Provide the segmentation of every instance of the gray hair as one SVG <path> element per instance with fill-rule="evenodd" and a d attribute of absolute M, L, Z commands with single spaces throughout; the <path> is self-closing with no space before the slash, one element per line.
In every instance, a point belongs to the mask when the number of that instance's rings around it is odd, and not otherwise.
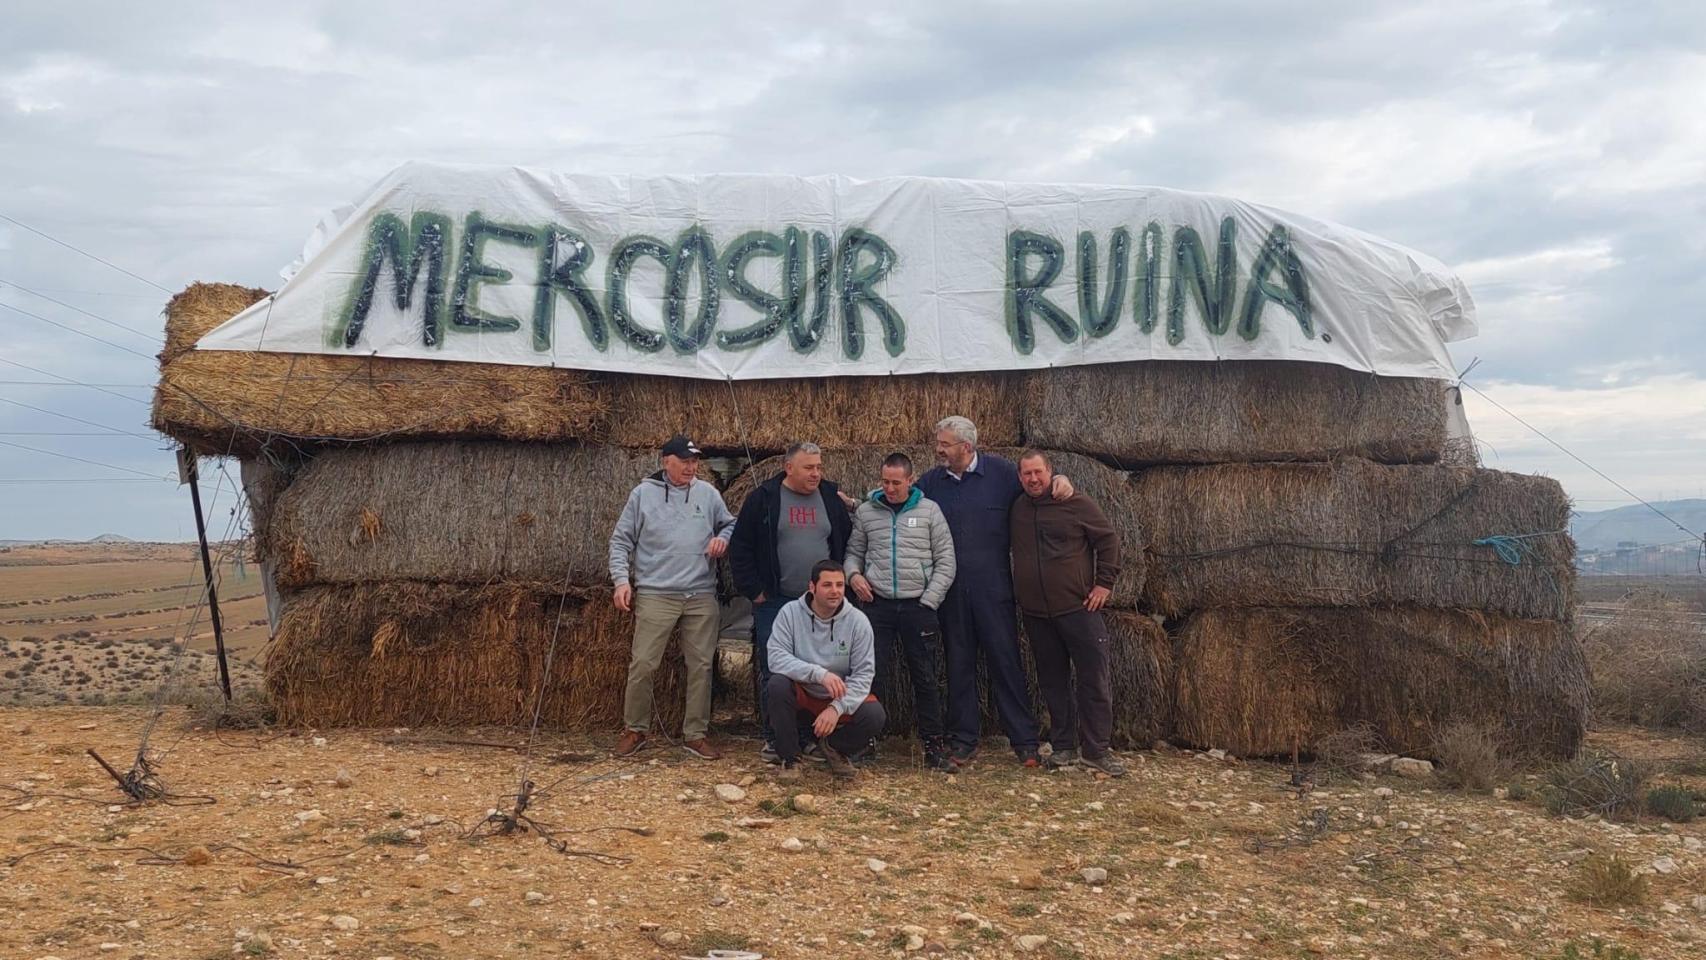
<path fill-rule="evenodd" d="M 977 444 L 977 430 L 975 424 L 970 420 L 962 416 L 950 416 L 943 419 L 936 424 L 936 432 L 949 431 L 957 441 L 968 443 L 975 448 Z"/>
<path fill-rule="evenodd" d="M 816 442 L 802 441 L 791 444 L 785 452 L 784 461 L 789 464 L 797 454 L 809 454 L 822 455 L 822 448 Z"/>

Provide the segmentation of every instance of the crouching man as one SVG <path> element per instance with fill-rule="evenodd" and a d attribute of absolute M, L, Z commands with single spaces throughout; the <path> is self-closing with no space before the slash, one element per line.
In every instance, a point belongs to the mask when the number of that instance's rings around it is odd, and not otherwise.
<path fill-rule="evenodd" d="M 786 604 L 775 618 L 767 649 L 771 676 L 765 686 L 766 716 L 782 766 L 776 779 L 789 782 L 801 778 L 798 720 L 808 720 L 834 778 L 851 781 L 857 772 L 848 758 L 868 747 L 885 726 L 886 716 L 880 703 L 870 692 L 876 669 L 872 626 L 864 614 L 845 601 L 846 580 L 840 563 L 824 559 L 813 566 L 806 594 Z"/>

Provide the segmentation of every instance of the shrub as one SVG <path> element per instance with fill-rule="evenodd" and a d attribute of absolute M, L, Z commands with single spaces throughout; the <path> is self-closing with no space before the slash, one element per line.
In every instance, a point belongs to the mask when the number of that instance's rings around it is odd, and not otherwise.
<path fill-rule="evenodd" d="M 1323 780 L 1335 778 L 1353 778 L 1362 770 L 1364 754 L 1381 753 L 1382 742 L 1371 725 L 1365 723 L 1351 726 L 1323 736 L 1313 744 L 1312 751 L 1317 763 L 1317 768 Z"/>
<path fill-rule="evenodd" d="M 1489 791 L 1508 777 L 1511 771 L 1500 736 L 1491 727 L 1468 721 L 1454 721 L 1437 730 L 1433 738 L 1433 750 L 1440 766 L 1438 772 L 1440 779 L 1449 786 L 1472 791 Z"/>
<path fill-rule="evenodd" d="M 1706 634 L 1695 620 L 1690 605 L 1657 590 L 1645 590 L 1629 594 L 1621 611 L 1609 622 L 1587 634 L 1582 640 L 1592 674 L 1595 718 L 1601 721 L 1706 732 Z"/>
<path fill-rule="evenodd" d="M 180 700 L 189 709 L 188 723 L 193 726 L 215 729 L 254 729 L 268 727 L 277 721 L 276 709 L 261 690 L 253 687 L 237 687 L 229 704 L 224 701 L 222 692 L 215 687 L 194 688 Z"/>
<path fill-rule="evenodd" d="M 1541 787 L 1537 792 L 1549 812 L 1562 813 L 1568 817 L 1586 817 L 1592 813 L 1614 820 L 1628 820 L 1641 811 L 1641 785 L 1646 778 L 1646 771 L 1633 760 L 1614 754 L 1585 754 L 1549 768 L 1541 776 Z"/>
<path fill-rule="evenodd" d="M 1681 786 L 1666 785 L 1650 789 L 1646 796 L 1646 808 L 1649 813 L 1674 822 L 1682 823 L 1692 821 L 1697 814 L 1697 800 L 1695 792 Z"/>
<path fill-rule="evenodd" d="M 1594 855 L 1585 860 L 1569 890 L 1570 898 L 1594 907 L 1621 907 L 1637 905 L 1645 900 L 1647 893 L 1647 878 L 1635 872 L 1629 862 L 1618 856 Z"/>
<path fill-rule="evenodd" d="M 1629 819 L 1640 813 L 1644 770 L 1632 761 L 1614 754 L 1584 755 L 1573 760 L 1555 765 L 1544 772 L 1538 793 L 1549 812 L 1571 816 L 1601 815 L 1609 819 Z"/>

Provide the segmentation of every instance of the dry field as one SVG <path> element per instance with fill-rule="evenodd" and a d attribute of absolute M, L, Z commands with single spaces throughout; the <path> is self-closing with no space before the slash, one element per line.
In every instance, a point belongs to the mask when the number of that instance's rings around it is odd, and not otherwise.
<path fill-rule="evenodd" d="M 0 958 L 227 958 L 702 957 L 715 948 L 747 948 L 769 958 L 950 956 L 1075 958 L 1446 957 L 1632 960 L 1706 955 L 1706 822 L 1560 818 L 1532 799 L 1450 790 L 1434 779 L 1314 772 L 1166 749 L 1128 754 L 1132 775 L 1119 781 L 1019 769 L 996 741 L 973 770 L 951 778 L 922 772 L 898 742 L 853 787 L 835 787 L 819 769 L 791 789 L 771 783 L 740 718 L 721 717 L 729 759 L 711 765 L 659 747 L 630 762 L 607 758 L 609 740 L 544 733 L 526 762 L 519 730 L 209 730 L 205 712 L 169 707 L 149 738 L 150 754 L 172 800 L 132 805 L 85 749 L 127 770 L 151 713 L 140 706 L 38 706 L 97 697 L 148 701 L 193 602 L 199 568 L 191 548 L 137 546 L 0 552 L 2 667 L 0 718 Z M 1592 745 L 1649 762 L 1655 783 L 1706 792 L 1706 740 L 1622 728 L 1595 732 Z M 255 583 L 225 569 L 239 686 L 252 683 L 264 628 Z M 476 836 L 489 809 L 510 807 L 524 773 L 543 787 L 528 813 L 553 829 L 556 847 L 538 835 Z M 1594 867 L 1612 856 L 1635 871 L 1618 905 L 1584 902 Z M 177 700 L 205 696 L 213 681 L 211 657 L 199 652 L 179 663 Z M 745 788 L 738 800 L 718 797 L 725 783 Z M 1532 789 L 1537 780 L 1517 773 L 1508 784 Z M 212 642 L 202 621 L 195 646 Z"/>
<path fill-rule="evenodd" d="M 192 686 L 214 675 L 212 630 L 205 611 L 198 611 L 203 581 L 199 557 L 193 544 L 70 544 L 0 549 L 0 705 L 88 704 L 138 701 L 152 696 L 172 666 L 172 641 L 187 634 L 190 646 L 174 674 Z M 256 664 L 268 636 L 257 568 L 228 560 L 219 568 L 221 609 L 235 681 L 253 683 L 259 678 Z"/>

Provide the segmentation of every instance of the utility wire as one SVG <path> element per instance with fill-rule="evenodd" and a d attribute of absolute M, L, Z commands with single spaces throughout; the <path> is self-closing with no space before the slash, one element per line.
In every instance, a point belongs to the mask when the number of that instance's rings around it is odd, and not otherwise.
<path fill-rule="evenodd" d="M 0 402 L 5 402 L 19 407 L 100 428 L 109 432 L 114 435 L 123 435 L 152 441 L 159 438 L 110 426 L 75 416 L 4 397 L 0 397 Z M 104 435 L 102 434 L 85 434 L 89 435 Z M 76 434 L 61 434 L 67 436 Z"/>
<path fill-rule="evenodd" d="M 131 402 L 146 406 L 151 405 L 147 401 L 117 393 L 107 389 L 100 385 L 80 381 L 16 361 L 0 357 L 0 363 L 4 363 L 57 379 L 67 384 L 90 388 Z"/>
<path fill-rule="evenodd" d="M 1648 501 L 1640 497 L 1628 488 L 1574 453 L 1547 434 L 1490 397 L 1485 392 L 1460 378 L 1459 384 L 1470 389 L 1498 409 L 1595 474 L 1672 524 L 1695 540 L 1706 542 L 1706 538 L 1687 527 Z"/>
<path fill-rule="evenodd" d="M 103 478 L 0 478 L 0 484 L 104 484 L 109 483 L 178 482 L 175 477 L 160 476 L 143 478 L 127 477 Z"/>
<path fill-rule="evenodd" d="M 135 474 L 152 480 L 171 479 L 162 475 L 151 474 L 131 468 L 78 457 L 71 455 L 29 446 L 10 441 L 0 440 L 0 445 L 13 447 L 31 452 Z"/>
<path fill-rule="evenodd" d="M 55 327 L 151 361 L 157 359 L 152 356 L 115 342 L 86 332 L 73 327 L 17 307 L 10 304 L 0 303 L 0 307 L 49 324 Z"/>
<path fill-rule="evenodd" d="M 115 388 L 142 389 L 154 389 L 154 384 L 143 384 L 108 382 L 96 383 L 73 381 L 66 382 L 30 380 L 8 380 L 0 379 L 0 385 L 15 386 L 78 386 L 94 388 L 110 387 Z"/>
<path fill-rule="evenodd" d="M 155 282 L 130 271 L 83 249 L 53 236 L 0 212 L 0 220 L 4 220 L 18 227 L 106 266 L 120 273 L 139 281 L 165 293 L 172 294 L 171 290 Z"/>
<path fill-rule="evenodd" d="M 0 278 L 0 286 L 9 286 L 30 295 L 73 311 L 118 329 L 159 343 L 163 339 L 158 335 L 111 320 L 74 305 L 23 286 L 13 281 Z"/>

